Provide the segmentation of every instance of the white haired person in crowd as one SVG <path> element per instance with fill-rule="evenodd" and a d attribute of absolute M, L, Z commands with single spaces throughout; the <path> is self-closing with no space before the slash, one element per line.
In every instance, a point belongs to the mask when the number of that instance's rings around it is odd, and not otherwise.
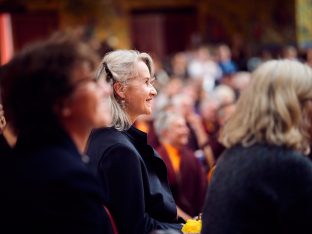
<path fill-rule="evenodd" d="M 202 211 L 207 187 L 207 178 L 203 168 L 199 161 L 195 156 L 193 151 L 187 146 L 189 131 L 184 117 L 179 112 L 166 111 L 158 114 L 155 121 L 155 129 L 160 140 L 161 144 L 157 149 L 157 151 L 161 156 L 166 164 L 168 172 L 168 178 L 170 187 L 178 207 L 180 209 L 185 213 L 184 219 L 186 220 L 199 215 Z"/>
<path fill-rule="evenodd" d="M 176 205 L 168 185 L 166 164 L 147 142 L 147 134 L 132 126 L 140 115 L 151 114 L 152 108 L 152 101 L 157 93 L 153 85 L 153 65 L 151 57 L 147 54 L 131 50 L 118 50 L 106 54 L 103 58 L 99 75 L 103 75 L 110 84 L 113 91 L 110 97 L 110 105 L 112 113 L 112 123 L 110 128 L 101 128 L 94 131 L 90 138 L 87 153 L 96 166 L 96 172 L 102 183 L 103 188 L 107 193 L 107 205 L 115 221 L 120 234 L 144 234 L 156 229 L 171 229 L 181 230 L 182 225 L 178 222 Z"/>

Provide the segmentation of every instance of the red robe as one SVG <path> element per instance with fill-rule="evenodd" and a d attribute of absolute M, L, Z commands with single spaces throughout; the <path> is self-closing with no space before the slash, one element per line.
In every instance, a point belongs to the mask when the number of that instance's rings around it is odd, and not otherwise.
<path fill-rule="evenodd" d="M 196 216 L 202 212 L 206 192 L 207 184 L 207 178 L 205 174 L 203 169 L 198 160 L 190 150 L 185 147 L 179 151 L 181 157 L 180 168 L 179 173 L 176 175 L 170 160 L 168 153 L 163 145 L 161 145 L 156 149 L 164 161 L 167 167 L 168 175 L 168 179 L 170 187 L 177 205 L 185 212 L 191 216 Z"/>

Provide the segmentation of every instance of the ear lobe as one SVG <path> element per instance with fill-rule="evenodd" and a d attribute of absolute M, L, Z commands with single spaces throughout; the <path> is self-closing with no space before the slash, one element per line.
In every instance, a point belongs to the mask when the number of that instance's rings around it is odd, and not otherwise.
<path fill-rule="evenodd" d="M 67 104 L 61 103 L 63 104 L 58 103 L 58 104 L 54 106 L 54 110 L 59 116 L 63 117 L 67 117 L 71 115 L 72 113 L 70 108 L 65 105 Z"/>
<path fill-rule="evenodd" d="M 122 99 L 126 98 L 125 97 L 125 88 L 121 83 L 117 82 L 114 84 L 113 83 L 113 88 L 115 93 Z"/>
<path fill-rule="evenodd" d="M 66 107 L 62 108 L 61 114 L 65 117 L 69 117 L 70 116 L 72 112 L 71 112 L 70 108 Z"/>

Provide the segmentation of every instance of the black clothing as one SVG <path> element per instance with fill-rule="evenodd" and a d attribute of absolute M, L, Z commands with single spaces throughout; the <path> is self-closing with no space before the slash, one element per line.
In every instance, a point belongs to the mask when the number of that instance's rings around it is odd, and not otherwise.
<path fill-rule="evenodd" d="M 0 134 L 0 157 L 8 156 L 11 152 L 11 148 L 8 144 L 6 140 L 2 134 Z"/>
<path fill-rule="evenodd" d="M 225 151 L 219 160 L 214 174 L 208 190 L 203 216 L 203 234 L 264 234 L 278 234 L 311 233 L 312 201 L 312 165 L 308 158 L 298 152 L 279 146 L 275 146 L 264 144 L 257 144 L 249 147 L 235 146 Z"/>
<path fill-rule="evenodd" d="M 90 156 L 91 160 L 95 160 L 97 167 L 97 173 L 107 194 L 107 205 L 116 222 L 117 228 L 120 234 L 140 234 L 149 233 L 153 230 L 158 229 L 173 229 L 180 230 L 182 225 L 177 223 L 177 214 L 176 205 L 174 201 L 168 184 L 166 167 L 164 163 L 157 153 L 147 143 L 147 137 L 145 133 L 140 131 L 132 126 L 128 131 L 119 131 L 113 128 L 98 129 L 91 134 L 87 154 Z"/>
<path fill-rule="evenodd" d="M 79 153 L 76 147 L 70 138 L 61 130 L 55 130 L 54 134 L 50 135 L 42 133 L 32 134 L 20 134 L 12 155 L 7 160 L 6 165 L 2 165 L 1 180 L 5 182 L 1 190 L 0 196 L 1 208 L 0 210 L 1 214 L 0 228 L 7 231 L 4 233 L 31 233 L 66 234 L 73 233 L 77 234 L 108 233 L 112 233 L 112 231 L 109 220 L 102 206 L 103 199 L 100 187 L 95 178 L 83 162 Z"/>

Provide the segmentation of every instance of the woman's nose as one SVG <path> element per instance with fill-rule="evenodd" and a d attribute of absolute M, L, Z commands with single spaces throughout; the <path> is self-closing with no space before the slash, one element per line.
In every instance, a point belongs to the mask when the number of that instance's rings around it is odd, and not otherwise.
<path fill-rule="evenodd" d="M 151 85 L 151 93 L 154 97 L 155 96 L 157 95 L 157 91 L 153 85 Z"/>

